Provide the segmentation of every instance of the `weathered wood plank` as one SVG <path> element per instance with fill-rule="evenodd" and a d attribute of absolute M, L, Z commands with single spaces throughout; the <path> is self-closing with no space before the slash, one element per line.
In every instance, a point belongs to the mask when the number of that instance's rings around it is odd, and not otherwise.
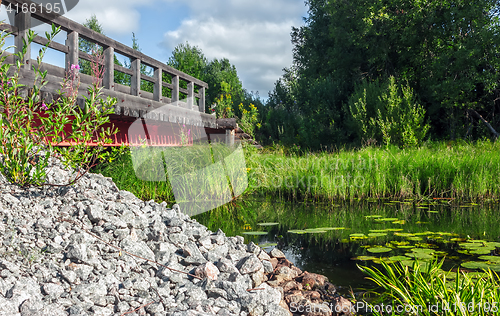
<path fill-rule="evenodd" d="M 129 75 L 131 76 L 133 75 L 133 71 L 131 69 L 118 65 L 115 64 L 114 67 L 115 70 Z"/>
<path fill-rule="evenodd" d="M 80 51 L 79 52 L 79 58 L 89 61 L 91 61 L 91 62 L 95 60 L 95 57 L 94 59 L 93 55 L 85 53 L 86 52 Z M 105 62 L 103 61 L 99 64 L 104 65 L 105 65 Z"/>
<path fill-rule="evenodd" d="M 68 48 L 68 54 L 66 54 L 65 65 L 66 70 L 70 70 L 71 65 L 78 65 L 79 51 L 79 37 L 78 32 L 72 31 L 67 33 L 66 45 Z"/>
<path fill-rule="evenodd" d="M 140 94 L 141 74 L 140 70 L 141 63 L 140 59 L 136 59 L 131 62 L 132 77 L 131 78 L 131 94 L 135 96 L 139 96 Z"/>
<path fill-rule="evenodd" d="M 194 83 L 190 82 L 187 85 L 187 105 L 188 109 L 192 109 L 194 105 Z"/>
<path fill-rule="evenodd" d="M 154 83 L 153 100 L 161 102 L 162 100 L 162 75 L 163 71 L 161 67 L 160 68 L 156 68 L 154 72 Z"/>
<path fill-rule="evenodd" d="M 111 90 L 114 90 L 114 65 L 115 67 L 114 60 L 114 49 L 113 47 L 109 47 L 104 50 L 104 71 L 103 84 L 104 88 Z"/>
<path fill-rule="evenodd" d="M 205 113 L 205 87 L 201 87 L 200 89 L 199 87 L 199 94 L 198 92 L 199 101 L 198 106 L 199 104 L 199 111 Z"/>
<path fill-rule="evenodd" d="M 58 51 L 62 52 L 66 54 L 69 53 L 69 49 L 68 46 L 52 41 L 49 45 L 49 47 Z M 45 46 L 48 42 L 49 41 L 45 38 L 40 36 L 36 36 L 34 39 L 34 42 L 43 46 Z"/>
<path fill-rule="evenodd" d="M 17 36 L 18 30 L 18 28 L 14 26 L 7 24 L 0 24 L 0 31 L 5 31 L 3 32 L 9 33 L 15 36 Z"/>
<path fill-rule="evenodd" d="M 172 102 L 180 101 L 179 100 L 179 76 L 175 75 L 177 76 L 172 76 Z"/>

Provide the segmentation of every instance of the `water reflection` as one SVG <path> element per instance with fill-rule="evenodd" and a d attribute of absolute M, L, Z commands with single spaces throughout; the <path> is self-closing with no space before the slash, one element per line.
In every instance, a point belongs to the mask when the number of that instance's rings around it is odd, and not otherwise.
<path fill-rule="evenodd" d="M 350 203 L 323 204 L 301 203 L 287 203 L 270 200 L 254 199 L 248 197 L 243 201 L 196 216 L 196 219 L 213 231 L 221 228 L 228 236 L 241 235 L 245 236 L 246 242 L 252 241 L 270 249 L 277 243 L 279 247 L 296 266 L 307 271 L 326 275 L 331 282 L 344 288 L 344 292 L 351 288 L 356 292 L 365 289 L 373 289 L 373 284 L 365 279 L 355 264 L 373 264 L 373 261 L 357 261 L 352 258 L 364 256 L 377 258 L 419 256 L 426 257 L 423 253 L 411 251 L 428 248 L 434 258 L 446 257 L 445 268 L 450 269 L 465 261 L 478 260 L 476 255 L 469 251 L 477 248 L 465 247 L 467 240 L 500 241 L 500 205 L 496 203 L 479 205 L 472 203 L 457 203 L 447 200 L 425 201 L 396 201 L 378 200 Z M 484 244 L 483 252 L 491 248 L 490 255 L 498 254 L 499 248 L 489 244 Z M 279 225 L 259 225 L 259 223 L 275 223 Z"/>

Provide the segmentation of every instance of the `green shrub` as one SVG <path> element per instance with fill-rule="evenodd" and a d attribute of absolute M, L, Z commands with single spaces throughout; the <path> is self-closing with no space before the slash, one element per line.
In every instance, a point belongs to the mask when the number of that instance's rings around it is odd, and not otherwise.
<path fill-rule="evenodd" d="M 17 71 L 11 72 L 12 65 L 6 62 L 7 55 L 3 47 L 8 34 L 1 32 L 0 37 L 0 109 L 0 171 L 8 181 L 23 187 L 49 185 L 69 185 L 81 178 L 99 159 L 108 160 L 112 159 L 111 152 L 104 152 L 104 144 L 111 142 L 111 136 L 117 132 L 117 128 L 111 127 L 104 128 L 103 125 L 110 122 L 109 115 L 113 113 L 116 100 L 109 97 L 105 99 L 101 98 L 103 67 L 97 67 L 103 60 L 102 56 L 94 55 L 91 64 L 94 80 L 88 90 L 88 96 L 84 96 L 84 105 L 81 109 L 76 103 L 80 83 L 79 76 L 80 65 L 72 65 L 67 73 L 57 97 L 51 102 L 41 99 L 41 88 L 47 84 L 47 71 L 41 71 L 42 59 L 49 45 L 60 29 L 53 25 L 51 33 L 46 33 L 47 43 L 40 51 L 33 69 L 35 77 L 33 86 L 26 86 L 20 83 L 21 65 L 28 48 L 37 35 L 30 29 L 21 52 L 15 53 Z M 47 183 L 47 167 L 51 157 L 58 157 L 65 167 L 75 171 L 67 183 Z M 70 147 L 57 147 L 61 144 L 70 144 Z M 29 91 L 28 96 L 24 97 L 25 90 Z"/>
<path fill-rule="evenodd" d="M 359 139 L 364 140 L 374 139 L 387 145 L 391 144 L 401 147 L 414 147 L 421 143 L 424 139 L 429 129 L 429 125 L 424 123 L 425 115 L 425 111 L 421 105 L 417 101 L 412 89 L 407 85 L 398 84 L 395 78 L 391 76 L 387 82 L 381 84 L 379 81 L 369 82 L 365 81 L 356 87 L 355 91 L 348 100 L 347 110 L 351 117 L 352 124 Z"/>

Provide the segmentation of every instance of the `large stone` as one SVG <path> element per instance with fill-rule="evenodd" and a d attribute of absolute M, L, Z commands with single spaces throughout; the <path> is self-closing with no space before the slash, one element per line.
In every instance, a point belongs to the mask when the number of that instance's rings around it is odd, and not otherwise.
<path fill-rule="evenodd" d="M 283 252 L 277 248 L 275 248 L 271 250 L 270 255 L 271 257 L 279 259 L 285 258 L 285 256 Z"/>
<path fill-rule="evenodd" d="M 87 244 L 83 243 L 76 243 L 69 246 L 68 250 L 66 254 L 67 258 L 74 259 L 83 262 L 88 262 Z"/>
<path fill-rule="evenodd" d="M 47 283 L 43 285 L 43 290 L 46 294 L 55 298 L 57 298 L 64 292 L 64 288 L 61 285 L 52 283 Z"/>
<path fill-rule="evenodd" d="M 328 280 L 328 278 L 322 275 L 317 274 L 313 273 L 310 273 L 306 271 L 300 277 L 300 281 L 303 287 L 308 290 L 313 289 L 320 288 L 318 287 L 323 287 Z"/>
<path fill-rule="evenodd" d="M 153 252 L 144 241 L 138 241 L 134 242 L 129 238 L 124 238 L 120 243 L 120 247 L 124 250 L 140 257 L 142 257 L 151 260 L 155 261 L 155 256 Z"/>
<path fill-rule="evenodd" d="M 87 206 L 86 211 L 87 214 L 92 223 L 97 223 L 101 220 L 102 220 L 106 219 L 103 205 L 99 203 L 100 204 L 95 204 Z"/>
<path fill-rule="evenodd" d="M 219 274 L 220 273 L 218 269 L 213 263 L 209 262 L 206 263 L 201 265 L 197 267 L 195 271 L 195 275 L 202 278 L 207 278 L 211 280 L 217 280 L 217 278 Z"/>
<path fill-rule="evenodd" d="M 245 274 L 253 273 L 263 268 L 261 261 L 259 260 L 255 254 L 252 254 L 252 255 L 245 257 L 238 262 L 237 267 L 239 269 L 240 273 Z"/>

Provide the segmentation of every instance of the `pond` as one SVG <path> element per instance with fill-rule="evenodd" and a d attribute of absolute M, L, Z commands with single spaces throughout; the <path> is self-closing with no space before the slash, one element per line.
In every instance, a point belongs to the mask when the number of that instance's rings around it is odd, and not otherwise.
<path fill-rule="evenodd" d="M 236 235 L 244 235 L 247 242 L 253 242 L 268 250 L 277 245 L 297 267 L 303 270 L 326 275 L 332 283 L 340 287 L 340 293 L 347 294 L 351 290 L 358 295 L 376 288 L 372 282 L 365 279 L 356 265 L 378 265 L 380 261 L 393 262 L 399 261 L 407 265 L 412 265 L 415 258 L 421 265 L 430 260 L 445 259 L 443 269 L 447 270 L 459 268 L 477 272 L 486 267 L 500 272 L 500 204 L 496 201 L 486 201 L 482 204 L 458 202 L 445 199 L 437 199 L 429 201 L 408 200 L 396 201 L 372 199 L 358 202 L 340 202 L 336 204 L 300 203 L 281 202 L 274 200 L 246 197 L 243 201 L 196 216 L 198 221 L 214 231 L 220 228 L 229 236 Z"/>

